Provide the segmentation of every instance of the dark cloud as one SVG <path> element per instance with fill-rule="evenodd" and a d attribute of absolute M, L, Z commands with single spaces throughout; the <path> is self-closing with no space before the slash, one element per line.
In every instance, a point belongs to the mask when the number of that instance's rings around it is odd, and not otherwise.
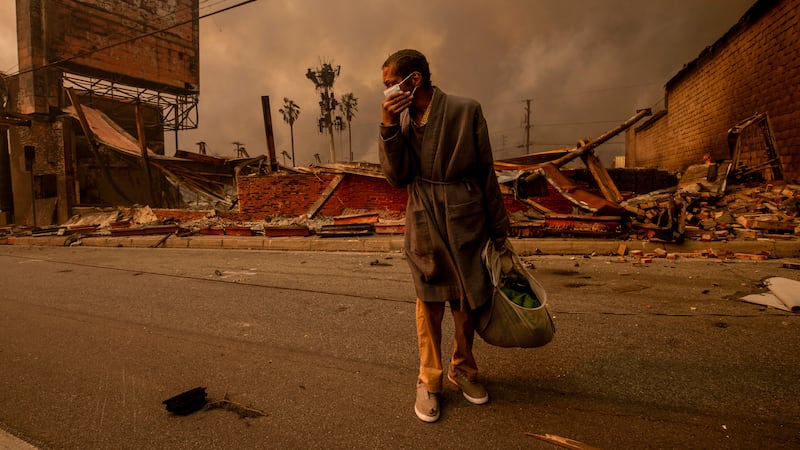
<path fill-rule="evenodd" d="M 353 0 L 334 2 L 315 0 L 260 0 L 201 21 L 201 92 L 199 129 L 179 133 L 180 147 L 191 150 L 200 139 L 207 142 L 212 153 L 232 157 L 234 141 L 243 142 L 251 155 L 266 153 L 260 96 L 270 95 L 277 151 L 290 150 L 289 128 L 278 112 L 284 97 L 291 98 L 303 108 L 295 127 L 295 149 L 298 165 L 310 164 L 316 152 L 327 162 L 329 141 L 316 130 L 319 97 L 304 72 L 328 60 L 342 67 L 334 89 L 338 97 L 350 91 L 359 99 L 359 110 L 352 124 L 353 148 L 356 159 L 377 162 L 377 130 L 381 97 L 380 66 L 390 53 L 401 48 L 417 48 L 429 57 L 434 83 L 449 93 L 474 97 L 483 104 L 497 158 L 522 155 L 524 99 L 532 99 L 534 150 L 571 146 L 580 137 L 597 135 L 634 114 L 636 109 L 659 104 L 665 82 L 734 24 L 754 0 L 652 0 L 640 3 L 623 0 L 549 0 L 443 1 L 413 0 L 397 1 Z M 238 0 L 201 0 L 202 13 L 232 5 Z M 348 132 L 335 138 L 338 158 L 344 158 Z M 600 148 L 601 154 L 622 152 L 621 138 Z"/>

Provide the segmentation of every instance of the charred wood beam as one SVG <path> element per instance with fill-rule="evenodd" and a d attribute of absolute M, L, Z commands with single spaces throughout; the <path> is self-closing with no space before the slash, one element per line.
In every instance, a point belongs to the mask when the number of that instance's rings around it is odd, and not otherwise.
<path fill-rule="evenodd" d="M 554 166 L 559 167 L 563 166 L 577 158 L 581 157 L 586 154 L 593 152 L 594 149 L 632 126 L 643 118 L 653 114 L 648 107 L 647 109 L 638 110 L 635 115 L 613 129 L 606 132 L 594 139 L 584 145 L 580 145 L 559 159 L 549 162 Z M 525 178 L 525 182 L 531 182 L 543 175 L 540 173 L 534 172 Z"/>
<path fill-rule="evenodd" d="M 600 160 L 593 152 L 584 154 L 581 158 L 592 174 L 605 198 L 609 201 L 619 203 L 623 201 L 624 199 Z"/>
<path fill-rule="evenodd" d="M 262 108 L 268 152 L 268 164 L 270 171 L 277 171 L 277 159 L 274 140 L 273 126 L 270 109 L 269 96 L 261 96 Z"/>
<path fill-rule="evenodd" d="M 334 192 L 339 185 L 344 179 L 344 175 L 341 174 L 334 176 L 334 177 L 326 188 L 321 194 L 317 200 L 311 206 L 307 212 L 307 216 L 312 219 L 319 211 Z"/>

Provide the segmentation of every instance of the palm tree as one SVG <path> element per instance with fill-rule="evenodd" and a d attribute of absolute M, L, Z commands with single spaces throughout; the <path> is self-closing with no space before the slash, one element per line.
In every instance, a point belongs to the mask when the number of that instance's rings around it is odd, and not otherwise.
<path fill-rule="evenodd" d="M 292 165 L 296 167 L 293 134 L 293 125 L 299 116 L 300 112 L 300 106 L 288 98 L 284 97 L 284 107 L 278 110 L 283 116 L 284 121 L 289 124 L 291 137 Z"/>
<path fill-rule="evenodd" d="M 342 135 L 342 131 L 346 128 L 348 128 L 341 116 L 338 115 L 334 117 L 333 124 L 333 129 L 337 131 L 338 131 L 340 139 L 340 147 L 341 145 Z"/>
<path fill-rule="evenodd" d="M 353 162 L 352 141 L 352 136 L 350 123 L 358 109 L 358 100 L 353 93 L 347 93 L 342 96 L 339 107 L 347 122 L 349 141 L 350 146 L 349 149 L 350 154 L 349 161 Z"/>

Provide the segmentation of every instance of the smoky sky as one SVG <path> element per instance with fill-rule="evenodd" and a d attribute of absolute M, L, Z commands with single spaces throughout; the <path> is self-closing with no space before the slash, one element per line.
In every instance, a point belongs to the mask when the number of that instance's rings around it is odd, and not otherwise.
<path fill-rule="evenodd" d="M 358 99 L 358 110 L 351 124 L 353 154 L 356 161 L 377 162 L 377 137 L 382 96 L 381 65 L 389 54 L 403 48 L 416 48 L 429 58 L 433 83 L 447 93 L 471 97 L 481 102 L 488 123 L 496 160 L 525 154 L 525 100 L 531 100 L 531 151 L 570 147 L 580 138 L 597 136 L 635 114 L 637 108 L 663 108 L 663 84 L 738 21 L 754 0 L 518 0 L 479 1 L 475 0 L 406 0 L 402 1 L 346 0 L 335 2 L 316 0 L 261 0 L 200 20 L 200 83 L 199 128 L 177 134 L 179 148 L 196 152 L 198 141 L 206 141 L 209 153 L 230 158 L 235 155 L 233 142 L 242 142 L 251 156 L 267 153 L 260 96 L 269 96 L 278 161 L 283 163 L 282 150 L 291 153 L 289 128 L 278 111 L 287 97 L 302 107 L 294 128 L 296 165 L 311 165 L 316 152 L 325 164 L 329 158 L 329 139 L 318 131 L 319 94 L 304 74 L 326 62 L 342 67 L 333 89 L 337 97 L 352 92 Z M 17 67 L 13 1 L 0 4 L 0 70 L 13 74 Z M 334 135 L 337 160 L 348 160 L 350 142 L 347 130 Z M 604 158 L 624 153 L 624 138 L 620 136 L 596 150 Z M 201 15 L 235 4 L 241 0 L 200 0 Z M 174 147 L 175 136 L 172 132 L 165 137 L 168 155 Z"/>

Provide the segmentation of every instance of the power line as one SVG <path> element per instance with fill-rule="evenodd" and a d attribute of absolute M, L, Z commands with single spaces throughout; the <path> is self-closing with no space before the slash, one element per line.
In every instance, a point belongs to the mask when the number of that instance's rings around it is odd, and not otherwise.
<path fill-rule="evenodd" d="M 633 84 L 625 85 L 611 86 L 603 88 L 583 90 L 574 91 L 556 92 L 545 95 L 538 95 L 527 97 L 534 101 L 543 99 L 573 96 L 579 94 L 587 94 L 604 92 L 628 89 L 658 85 L 663 85 L 663 82 L 649 82 L 647 83 Z M 519 99 L 512 101 L 482 103 L 485 108 L 511 105 L 515 105 L 519 103 Z"/>
<path fill-rule="evenodd" d="M 571 126 L 593 125 L 602 124 L 617 124 L 625 120 L 608 120 L 598 121 L 576 122 L 568 122 L 546 123 L 541 124 L 535 123 L 531 125 L 537 127 L 542 127 L 546 126 L 550 127 Z M 492 135 L 501 133 L 505 132 L 516 131 L 520 128 L 519 127 L 496 129 L 493 129 L 491 133 Z"/>
<path fill-rule="evenodd" d="M 199 0 L 198 8 L 198 15 L 201 10 L 206 10 L 221 3 L 228 2 L 232 0 L 218 0 L 212 3 L 208 3 L 214 0 Z M 180 8 L 156 17 L 156 19 L 163 19 L 170 16 L 175 16 L 184 11 L 185 10 L 192 10 L 195 8 L 191 7 Z M 14 64 L 6 70 L 0 71 L 0 73 L 6 74 L 15 69 L 18 68 L 18 64 Z M 71 4 L 67 5 L 66 0 L 53 0 L 66 7 L 73 5 Z M 12 75 L 5 75 L 8 76 L 13 76 L 18 75 L 21 73 L 28 73 L 26 72 L 22 72 Z M 72 58 L 76 58 L 80 56 L 75 56 Z"/>
<path fill-rule="evenodd" d="M 556 98 L 566 96 L 568 95 L 596 93 L 635 88 L 641 87 L 654 86 L 652 85 L 663 84 L 660 82 L 651 82 L 645 83 L 608 87 L 581 91 L 572 91 L 568 93 L 554 93 L 547 95 L 533 96 L 532 99 L 537 100 L 547 98 Z"/>

